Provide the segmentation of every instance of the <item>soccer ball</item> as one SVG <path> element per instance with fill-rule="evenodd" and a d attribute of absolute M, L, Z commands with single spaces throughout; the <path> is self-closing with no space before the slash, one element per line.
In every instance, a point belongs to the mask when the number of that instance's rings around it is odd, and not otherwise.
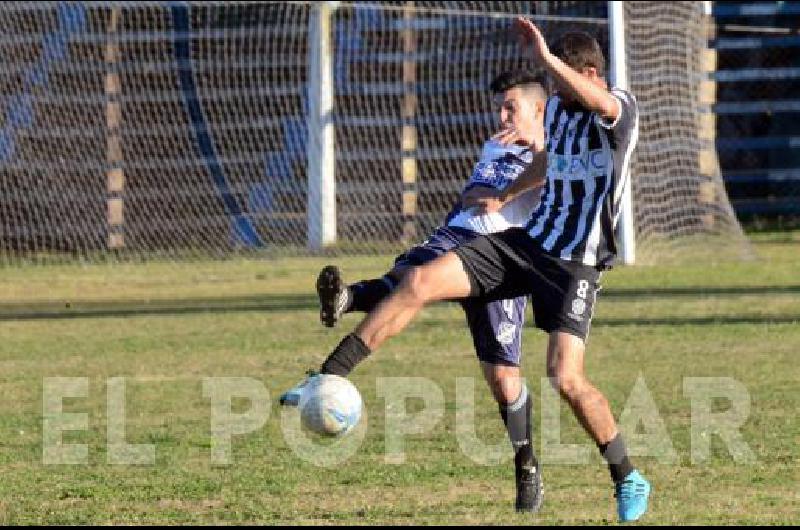
<path fill-rule="evenodd" d="M 347 379 L 339 376 L 327 374 L 321 374 L 311 379 L 304 390 L 298 404 L 303 425 L 308 429 L 315 433 L 326 436 L 342 436 L 354 428 L 358 423 L 361 416 L 362 406 L 362 399 L 356 387 Z"/>

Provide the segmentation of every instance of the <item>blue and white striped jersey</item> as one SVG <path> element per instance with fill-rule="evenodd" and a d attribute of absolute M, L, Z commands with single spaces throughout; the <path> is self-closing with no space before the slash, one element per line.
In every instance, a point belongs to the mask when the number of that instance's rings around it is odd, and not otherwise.
<path fill-rule="evenodd" d="M 490 139 L 484 144 L 480 158 L 474 167 L 473 172 L 464 189 L 466 191 L 477 186 L 487 187 L 502 190 L 511 182 L 515 180 L 532 161 L 533 153 L 528 147 L 516 145 L 503 145 Z M 480 234 L 487 234 L 501 231 L 513 227 L 525 227 L 539 199 L 540 191 L 531 191 L 521 194 L 503 206 L 498 212 L 480 215 L 476 215 L 472 208 L 462 209 L 458 204 L 449 214 L 446 223 L 448 227 L 464 228 Z"/>

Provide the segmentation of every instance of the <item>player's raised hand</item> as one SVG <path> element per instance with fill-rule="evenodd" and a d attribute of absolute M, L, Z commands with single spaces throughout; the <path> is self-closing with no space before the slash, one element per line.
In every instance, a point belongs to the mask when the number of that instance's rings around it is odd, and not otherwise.
<path fill-rule="evenodd" d="M 521 139 L 519 132 L 513 127 L 505 127 L 499 131 L 492 136 L 491 139 L 500 144 L 505 146 L 510 145 L 515 143 Z"/>
<path fill-rule="evenodd" d="M 549 48 L 543 36 L 537 26 L 525 17 L 517 17 L 514 22 L 513 29 L 518 35 L 523 49 L 530 48 L 533 60 L 540 64 L 544 64 L 547 60 L 550 54 Z"/>
<path fill-rule="evenodd" d="M 529 147 L 535 150 L 539 150 L 539 147 L 535 138 L 526 137 L 518 130 L 512 126 L 505 126 L 491 137 L 491 140 L 501 145 L 505 146 L 514 145 L 514 144 Z"/>

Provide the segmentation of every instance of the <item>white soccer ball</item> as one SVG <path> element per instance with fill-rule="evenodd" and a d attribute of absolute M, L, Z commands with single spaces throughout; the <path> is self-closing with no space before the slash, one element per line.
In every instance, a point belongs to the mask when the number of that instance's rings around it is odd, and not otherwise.
<path fill-rule="evenodd" d="M 341 436 L 353 429 L 359 422 L 362 410 L 362 399 L 356 387 L 347 379 L 336 375 L 322 374 L 312 378 L 304 390 L 298 404 L 303 425 L 314 433 L 327 436 Z"/>

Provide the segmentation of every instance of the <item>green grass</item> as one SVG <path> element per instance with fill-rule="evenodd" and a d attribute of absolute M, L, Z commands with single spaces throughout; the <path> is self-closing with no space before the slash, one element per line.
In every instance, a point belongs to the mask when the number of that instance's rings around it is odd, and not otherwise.
<path fill-rule="evenodd" d="M 366 437 L 355 455 L 336 469 L 322 469 L 294 454 L 282 432 L 277 396 L 324 356 L 358 320 L 351 315 L 338 330 L 318 326 L 312 286 L 319 267 L 330 259 L 278 259 L 268 261 L 242 260 L 177 266 L 170 264 L 99 266 L 58 265 L 3 269 L 0 281 L 0 440 L 0 524 L 118 524 L 122 523 L 373 524 L 616 524 L 608 473 L 593 447 L 585 464 L 545 463 L 546 504 L 536 517 L 513 513 L 513 488 L 511 465 L 478 465 L 460 450 L 456 430 L 456 378 L 475 378 L 476 434 L 486 444 L 506 443 L 501 420 L 482 381 L 460 310 L 450 303 L 430 307 L 406 330 L 359 367 L 352 377 L 364 396 L 368 416 Z M 755 261 L 684 266 L 623 268 L 604 275 L 586 360 L 589 377 L 607 396 L 619 417 L 638 378 L 646 384 L 678 459 L 671 464 L 650 456 L 635 459 L 655 487 L 645 524 L 780 524 L 800 521 L 800 433 L 797 353 L 800 349 L 800 236 L 793 233 L 755 237 Z M 692 461 L 690 398 L 682 390 L 686 377 L 728 377 L 743 383 L 751 399 L 750 415 L 739 431 L 757 459 L 753 464 L 736 463 L 720 439 L 712 436 L 708 461 Z M 406 437 L 404 464 L 385 463 L 385 401 L 377 395 L 377 381 L 392 376 L 425 377 L 444 391 L 443 418 L 428 432 Z M 269 416 L 261 429 L 233 437 L 229 465 L 212 462 L 211 402 L 203 397 L 203 377 L 249 377 L 261 383 L 271 399 Z M 88 430 L 63 432 L 64 444 L 88 444 L 87 464 L 49 465 L 43 462 L 43 384 L 47 377 L 87 377 L 89 396 L 64 399 L 64 412 L 88 414 Z M 108 464 L 106 382 L 111 377 L 126 377 L 126 441 L 155 446 L 155 464 L 141 466 Z M 524 370 L 534 397 L 537 449 L 539 445 L 545 335 L 529 326 L 524 333 Z M 351 280 L 382 272 L 391 257 L 336 259 Z M 563 405 L 560 412 L 560 442 L 590 446 L 590 441 Z M 234 399 L 234 411 L 246 411 L 248 402 Z M 419 410 L 420 400 L 409 400 L 409 410 Z M 728 402 L 715 402 L 715 410 L 726 410 Z"/>

